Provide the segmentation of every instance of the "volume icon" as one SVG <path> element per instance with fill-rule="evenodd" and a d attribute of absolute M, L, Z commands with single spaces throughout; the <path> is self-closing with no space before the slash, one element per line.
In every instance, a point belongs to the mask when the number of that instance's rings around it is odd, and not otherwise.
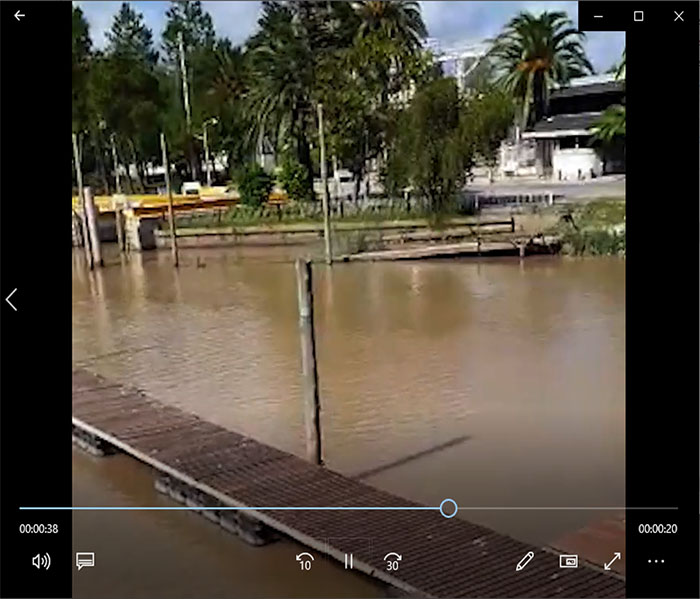
<path fill-rule="evenodd" d="M 35 555 L 32 559 L 32 564 L 38 569 L 44 569 L 49 570 L 51 563 L 51 559 L 49 553 L 39 554 Z"/>

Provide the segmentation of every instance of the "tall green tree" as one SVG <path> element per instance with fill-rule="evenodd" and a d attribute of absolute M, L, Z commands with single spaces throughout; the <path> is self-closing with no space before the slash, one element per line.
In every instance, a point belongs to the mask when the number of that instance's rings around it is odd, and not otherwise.
<path fill-rule="evenodd" d="M 73 131 L 79 131 L 86 127 L 88 122 L 87 91 L 91 54 L 91 41 L 89 33 L 89 27 L 80 7 L 73 6 L 72 11 L 72 125 Z"/>
<path fill-rule="evenodd" d="M 143 15 L 133 10 L 127 2 L 123 2 L 118 12 L 113 19 L 110 30 L 106 33 L 107 43 L 107 52 L 113 56 L 133 60 L 141 61 L 155 66 L 158 59 L 158 52 L 154 49 L 152 32 L 145 26 Z"/>
<path fill-rule="evenodd" d="M 469 128 L 454 78 L 442 78 L 432 82 L 417 91 L 408 108 L 401 116 L 396 137 L 392 142 L 387 169 L 387 179 L 390 188 L 399 189 L 410 185 L 426 200 L 433 215 L 439 215 L 448 210 L 457 193 L 462 187 L 473 162 L 475 144 L 468 134 Z"/>
<path fill-rule="evenodd" d="M 308 4 L 265 1 L 259 21 L 259 32 L 249 41 L 249 63 L 252 84 L 248 96 L 248 103 L 255 126 L 253 143 L 261 143 L 264 137 L 270 137 L 281 152 L 292 152 L 300 163 L 306 168 L 311 181 L 313 176 L 310 146 L 314 129 L 315 115 L 314 95 L 316 79 L 316 69 L 319 56 L 312 41 L 320 37 L 319 23 Z"/>
<path fill-rule="evenodd" d="M 104 144 L 103 134 L 115 135 L 115 143 L 121 164 L 135 166 L 136 178 L 140 191 L 144 190 L 145 162 L 159 162 L 156 141 L 158 137 L 161 110 L 163 105 L 156 69 L 157 53 L 154 48 L 152 33 L 144 24 L 143 16 L 132 9 L 127 3 L 123 3 L 114 18 L 107 34 L 108 41 L 105 53 L 95 61 L 91 81 L 93 106 L 99 126 L 97 133 Z M 131 187 L 131 181 L 127 177 L 126 184 Z"/>
<path fill-rule="evenodd" d="M 409 53 L 417 52 L 422 47 L 422 41 L 427 35 L 427 29 L 423 21 L 418 2 L 410 0 L 363 0 L 352 3 L 360 20 L 357 35 L 361 38 L 374 34 L 379 34 L 386 39 L 390 39 Z"/>
<path fill-rule="evenodd" d="M 521 125 L 524 127 L 543 116 L 548 105 L 550 92 L 554 84 L 566 84 L 571 78 L 593 73 L 593 68 L 585 53 L 582 42 L 586 35 L 576 29 L 565 12 L 551 12 L 546 11 L 537 16 L 523 11 L 508 23 L 501 34 L 494 40 L 490 55 L 501 74 L 501 82 L 519 103 L 521 108 Z"/>
<path fill-rule="evenodd" d="M 218 121 L 217 126 L 208 128 L 210 148 L 212 152 L 226 152 L 228 164 L 227 172 L 231 172 L 250 158 L 253 149 L 247 138 L 247 133 L 251 126 L 245 107 L 245 101 L 248 90 L 248 76 L 245 55 L 241 48 L 232 46 L 229 40 L 217 40 L 206 75 L 205 92 L 201 98 L 201 112 L 204 119 L 216 117 Z"/>
<path fill-rule="evenodd" d="M 166 14 L 166 24 L 162 36 L 162 44 L 168 63 L 177 64 L 179 60 L 179 36 L 182 35 L 184 48 L 187 55 L 197 49 L 214 47 L 215 35 L 212 18 L 203 8 L 200 0 L 171 0 L 171 4 Z"/>
<path fill-rule="evenodd" d="M 206 93 L 208 83 L 207 74 L 211 72 L 216 39 L 211 16 L 204 10 L 200 1 L 172 0 L 166 15 L 166 22 L 162 37 L 162 43 L 169 75 L 179 83 L 179 93 L 174 85 L 167 85 L 169 101 L 179 105 L 179 111 L 173 106 L 169 112 L 172 119 L 169 123 L 168 136 L 174 152 L 188 156 L 189 176 L 192 180 L 197 180 L 201 171 L 200 164 L 201 145 L 196 140 L 194 133 L 201 130 L 203 121 L 207 118 L 202 109 L 202 95 Z M 191 118 L 188 128 L 185 101 L 183 95 L 182 74 L 180 66 L 180 38 L 182 42 L 188 88 L 188 96 Z"/>
<path fill-rule="evenodd" d="M 473 144 L 477 155 L 489 169 L 489 179 L 493 181 L 494 170 L 498 162 L 500 146 L 503 139 L 505 139 L 512 125 L 515 112 L 513 100 L 507 92 L 497 86 L 485 83 L 478 87 L 466 98 L 464 107 L 465 133 Z"/>

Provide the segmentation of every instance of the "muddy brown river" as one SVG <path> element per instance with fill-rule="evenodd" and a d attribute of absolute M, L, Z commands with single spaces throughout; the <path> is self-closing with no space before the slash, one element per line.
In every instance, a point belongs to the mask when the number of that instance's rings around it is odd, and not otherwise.
<path fill-rule="evenodd" d="M 314 267 L 317 346 L 325 456 L 328 467 L 404 497 L 435 506 L 448 496 L 462 507 L 459 516 L 523 540 L 543 545 L 609 514 L 605 510 L 514 510 L 518 508 L 624 506 L 625 396 L 625 261 L 617 258 L 570 259 L 555 257 L 530 257 L 521 262 L 512 258 L 318 265 Z M 181 269 L 172 269 L 168 253 L 137 254 L 122 262 L 111 253 L 108 267 L 89 275 L 76 252 L 73 259 L 73 362 L 105 376 L 138 386 L 156 398 L 300 456 L 304 452 L 298 324 L 293 258 L 311 250 L 301 247 L 260 248 L 183 251 Z M 287 541 L 254 549 L 195 514 L 183 512 L 79 512 L 74 514 L 75 550 L 95 552 L 99 567 L 74 572 L 75 596 L 203 597 L 384 596 L 383 587 L 330 561 L 318 560 L 311 571 L 302 573 L 293 557 L 300 549 Z M 74 450 L 74 503 L 82 505 L 175 505 L 153 490 L 153 479 L 145 467 L 124 456 L 96 459 Z"/>

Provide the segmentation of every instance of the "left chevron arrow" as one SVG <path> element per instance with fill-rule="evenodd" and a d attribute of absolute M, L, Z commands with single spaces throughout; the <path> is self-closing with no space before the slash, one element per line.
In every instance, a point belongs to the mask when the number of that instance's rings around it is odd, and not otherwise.
<path fill-rule="evenodd" d="M 10 300 L 10 299 L 17 290 L 15 287 L 5 299 L 6 302 L 12 307 L 14 311 L 17 311 L 17 309 L 12 303 Z"/>

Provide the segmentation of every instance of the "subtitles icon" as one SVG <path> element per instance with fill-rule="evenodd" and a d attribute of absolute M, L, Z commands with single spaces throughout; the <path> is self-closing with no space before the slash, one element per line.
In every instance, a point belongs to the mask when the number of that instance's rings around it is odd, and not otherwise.
<path fill-rule="evenodd" d="M 94 552 L 76 552 L 76 565 L 79 571 L 84 567 L 94 567 L 95 563 L 95 556 Z"/>

